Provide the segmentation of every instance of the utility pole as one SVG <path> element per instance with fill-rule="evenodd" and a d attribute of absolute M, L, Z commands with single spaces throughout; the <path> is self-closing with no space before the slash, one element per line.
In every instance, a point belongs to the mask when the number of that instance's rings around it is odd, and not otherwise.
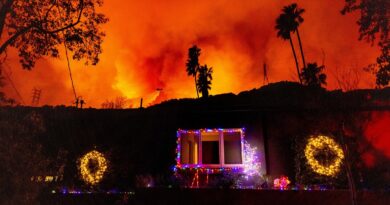
<path fill-rule="evenodd" d="M 74 102 L 76 108 L 80 107 L 79 106 L 79 98 L 77 96 Z"/>
<path fill-rule="evenodd" d="M 140 101 L 140 109 L 144 108 L 143 107 L 143 98 L 141 98 Z"/>
<path fill-rule="evenodd" d="M 80 96 L 79 99 L 80 107 L 82 110 L 84 103 L 85 105 L 85 103 L 84 99 Z"/>
<path fill-rule="evenodd" d="M 75 102 L 74 103 L 76 108 L 81 108 L 82 110 L 83 106 L 83 105 L 87 104 L 86 103 L 82 96 L 78 96 L 75 100 Z"/>
<path fill-rule="evenodd" d="M 267 69 L 267 65 L 265 62 L 263 65 L 263 73 L 264 77 L 263 81 L 263 85 L 268 84 L 269 84 L 268 76 Z"/>
<path fill-rule="evenodd" d="M 35 88 L 33 88 L 32 95 L 32 101 L 31 105 L 34 106 L 38 106 L 39 104 L 40 99 L 42 90 Z"/>

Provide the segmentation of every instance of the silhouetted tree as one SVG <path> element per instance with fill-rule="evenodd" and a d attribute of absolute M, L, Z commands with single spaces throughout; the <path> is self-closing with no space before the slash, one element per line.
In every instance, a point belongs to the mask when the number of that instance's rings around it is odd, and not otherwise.
<path fill-rule="evenodd" d="M 125 98 L 127 97 L 123 97 L 119 96 L 121 97 L 116 97 L 115 100 L 107 100 L 101 105 L 103 109 L 121 109 L 128 108 L 129 106 L 129 99 Z"/>
<path fill-rule="evenodd" d="M 297 34 L 299 44 L 300 48 L 301 55 L 304 69 L 306 66 L 303 49 L 298 27 L 304 20 L 301 15 L 305 10 L 301 8 L 298 7 L 296 3 L 294 3 L 290 5 L 285 7 L 284 10 L 285 14 L 286 14 L 288 19 L 291 24 L 291 29 L 294 29 L 290 32 L 296 32 Z"/>
<path fill-rule="evenodd" d="M 376 85 L 380 87 L 389 85 L 390 80 L 390 57 L 389 52 L 390 54 L 390 39 L 387 39 L 383 42 L 378 44 L 381 48 L 381 54 L 377 59 L 377 64 L 371 65 L 371 67 L 375 67 L 374 66 L 378 67 L 378 68 L 375 73 L 376 75 Z"/>
<path fill-rule="evenodd" d="M 359 68 L 356 66 L 352 66 L 352 67 L 341 69 L 340 69 L 336 67 L 335 72 L 333 72 L 333 77 L 337 82 L 340 90 L 341 89 L 344 91 L 349 91 L 356 90 L 358 87 L 362 76 L 361 75 L 363 71 Z"/>
<path fill-rule="evenodd" d="M 118 109 L 124 109 L 126 106 L 128 99 L 124 97 L 116 97 L 115 102 L 115 108 Z"/>
<path fill-rule="evenodd" d="M 82 109 L 84 104 L 86 104 L 85 100 L 81 97 L 79 97 L 80 101 L 79 99 L 80 107 Z"/>
<path fill-rule="evenodd" d="M 297 34 L 298 39 L 304 68 L 306 68 L 306 65 L 303 50 L 301 41 L 298 29 L 299 25 L 305 20 L 301 17 L 301 15 L 304 11 L 304 9 L 299 8 L 296 3 L 293 3 L 293 4 L 286 6 L 282 9 L 282 13 L 277 19 L 275 28 L 278 32 L 277 31 L 277 36 L 285 40 L 289 39 L 292 49 L 295 61 L 298 76 L 301 83 L 302 83 L 302 81 L 300 77 L 300 74 L 298 62 L 293 43 L 291 36 L 291 32 L 292 33 L 296 32 Z"/>
<path fill-rule="evenodd" d="M 0 105 L 4 103 L 6 99 L 4 94 L 0 89 Z M 2 75 L 2 69 L 0 66 L 0 87 L 1 89 L 4 85 L 3 79 L 4 81 L 4 79 Z"/>
<path fill-rule="evenodd" d="M 321 87 L 322 85 L 326 85 L 326 74 L 323 73 L 324 65 L 320 66 L 317 65 L 317 63 L 308 63 L 307 67 L 305 68 L 303 68 L 301 76 L 302 80 L 304 85 L 316 87 Z"/>
<path fill-rule="evenodd" d="M 390 47 L 389 30 L 390 18 L 389 20 L 390 1 L 386 0 L 345 0 L 346 3 L 341 13 L 344 14 L 360 10 L 360 18 L 357 22 L 360 27 L 359 30 L 360 33 L 359 40 L 366 40 L 373 44 L 379 36 L 378 45 L 381 50 L 380 56 L 376 60 L 376 64 L 368 65 L 368 70 L 373 71 L 376 75 L 376 83 L 379 87 L 388 85 L 390 81 Z"/>
<path fill-rule="evenodd" d="M 290 30 L 287 26 L 288 22 L 287 16 L 285 14 L 281 14 L 276 21 L 276 25 L 275 29 L 277 29 L 278 30 L 277 35 L 279 37 L 283 39 L 283 40 L 287 40 L 288 39 L 290 43 L 294 57 L 297 73 L 300 83 L 302 83 L 300 76 L 299 66 L 293 42 L 291 38 L 291 35 Z"/>
<path fill-rule="evenodd" d="M 101 104 L 101 108 L 104 109 L 114 109 L 115 107 L 115 103 L 112 101 L 107 100 Z"/>
<path fill-rule="evenodd" d="M 207 65 L 204 65 L 199 68 L 198 75 L 197 87 L 198 91 L 202 93 L 202 98 L 207 98 L 209 95 L 208 89 L 209 90 L 211 89 L 212 73 L 213 71 L 211 66 L 209 69 Z"/>
<path fill-rule="evenodd" d="M 5 85 L 4 81 L 4 77 L 2 75 L 2 66 L 0 65 L 0 106 L 8 105 L 13 106 L 16 102 L 15 100 L 11 98 L 7 98 L 7 97 L 3 91 L 1 89 Z"/>
<path fill-rule="evenodd" d="M 8 47 L 13 47 L 17 49 L 23 68 L 30 69 L 34 67 L 35 61 L 43 56 L 59 57 L 59 46 L 65 42 L 68 49 L 73 52 L 73 59 L 79 60 L 85 59 L 86 63 L 97 64 L 99 60 L 99 55 L 102 51 L 101 46 L 105 34 L 100 30 L 100 25 L 105 23 L 109 20 L 102 14 L 97 12 L 97 7 L 102 6 L 103 0 L 36 0 L 32 1 L 18 0 L 0 0 L 0 39 L 2 43 L 0 45 L 0 55 L 4 56 Z"/>
<path fill-rule="evenodd" d="M 195 81 L 195 86 L 197 94 L 198 99 L 199 97 L 199 93 L 197 87 L 197 76 L 199 68 L 199 58 L 201 50 L 201 49 L 194 45 L 193 47 L 189 48 L 188 53 L 188 57 L 186 65 L 186 69 L 187 73 L 189 76 L 193 76 Z"/>

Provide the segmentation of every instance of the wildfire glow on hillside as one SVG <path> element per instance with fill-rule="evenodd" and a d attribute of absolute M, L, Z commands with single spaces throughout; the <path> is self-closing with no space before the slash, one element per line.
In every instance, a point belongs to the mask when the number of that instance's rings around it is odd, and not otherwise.
<path fill-rule="evenodd" d="M 371 119 L 368 123 L 365 129 L 365 133 L 364 133 L 367 139 L 374 148 L 382 153 L 387 157 L 390 158 L 390 130 L 389 126 L 390 122 L 390 113 L 388 112 L 375 112 L 371 114 Z M 369 155 L 366 155 L 367 158 L 369 158 Z"/>
<path fill-rule="evenodd" d="M 144 99 L 144 105 L 150 105 L 166 99 L 196 97 L 194 79 L 186 75 L 185 64 L 188 48 L 196 44 L 202 49 L 201 62 L 214 68 L 211 95 L 230 92 L 237 93 L 241 91 L 261 87 L 263 83 L 263 63 L 268 64 L 268 81 L 273 82 L 285 80 L 296 81 L 297 79 L 293 57 L 289 43 L 276 37 L 275 21 L 282 7 L 292 2 L 285 0 L 251 0 L 239 1 L 221 0 L 211 1 L 207 0 L 191 1 L 185 0 L 155 1 L 151 0 L 135 1 L 106 0 L 102 10 L 111 20 L 104 27 L 107 36 L 103 45 L 103 52 L 100 63 L 94 67 L 71 61 L 77 94 L 85 99 L 87 107 L 100 107 L 104 101 L 122 97 L 130 99 L 130 106 L 138 106 L 140 97 Z M 356 24 L 357 16 L 351 15 L 343 16 L 339 13 L 344 4 L 344 0 L 297 0 L 298 5 L 306 10 L 303 16 L 305 20 L 299 29 L 307 62 L 325 63 L 328 79 L 327 89 L 338 89 L 339 85 L 336 79 L 346 75 L 358 76 L 358 88 L 372 88 L 375 82 L 370 73 L 365 73 L 361 68 L 374 62 L 379 50 L 365 42 L 358 42 L 358 28 Z M 7 72 L 11 77 L 25 104 L 29 105 L 31 101 L 32 89 L 36 87 L 42 90 L 40 105 L 71 105 L 73 98 L 72 90 L 64 55 L 59 59 L 41 59 L 32 71 L 22 70 L 13 51 L 9 51 Z M 7 80 L 6 94 L 20 102 L 21 100 Z M 345 70 L 357 70 L 351 73 Z"/>

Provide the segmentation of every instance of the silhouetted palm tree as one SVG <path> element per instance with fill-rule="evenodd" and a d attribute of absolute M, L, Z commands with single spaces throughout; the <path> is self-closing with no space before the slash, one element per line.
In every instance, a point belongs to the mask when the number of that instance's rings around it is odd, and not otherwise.
<path fill-rule="evenodd" d="M 199 70 L 199 58 L 201 49 L 194 45 L 193 47 L 189 48 L 188 53 L 188 57 L 186 65 L 186 69 L 187 73 L 189 76 L 193 76 L 195 80 L 195 86 L 197 94 L 198 99 L 199 97 L 199 93 L 197 87 L 197 74 Z"/>
<path fill-rule="evenodd" d="M 290 43 L 294 57 L 297 73 L 300 82 L 302 85 L 302 80 L 301 82 L 299 67 L 297 58 L 293 42 L 291 38 L 290 28 L 288 26 L 288 19 L 286 14 L 281 14 L 277 19 L 275 29 L 278 30 L 277 35 L 279 37 L 283 39 L 283 40 L 287 40 L 288 39 Z"/>
<path fill-rule="evenodd" d="M 322 85 L 326 85 L 326 74 L 322 73 L 322 72 L 325 67 L 324 65 L 320 66 L 317 65 L 317 63 L 308 63 L 307 67 L 303 69 L 301 76 L 302 79 L 304 84 L 310 86 L 317 87 L 321 87 Z"/>
<path fill-rule="evenodd" d="M 297 4 L 293 2 L 293 4 L 286 6 L 282 9 L 282 13 L 277 19 L 275 28 L 278 32 L 277 31 L 277 36 L 280 37 L 285 40 L 289 39 L 292 49 L 294 56 L 297 71 L 300 82 L 302 83 L 300 76 L 300 74 L 298 62 L 296 55 L 295 50 L 291 36 L 291 33 L 297 32 L 300 48 L 304 68 L 306 68 L 306 65 L 301 42 L 299 33 L 298 28 L 300 24 L 304 20 L 301 16 L 301 15 L 304 11 L 304 9 L 298 8 Z"/>
<path fill-rule="evenodd" d="M 198 91 L 202 93 L 202 98 L 207 98 L 209 95 L 208 90 L 212 89 L 211 88 L 212 74 L 213 71 L 211 66 L 209 69 L 207 65 L 206 65 L 199 67 L 199 74 L 198 78 L 197 87 Z"/>
<path fill-rule="evenodd" d="M 295 31 L 297 34 L 299 44 L 301 53 L 302 61 L 305 69 L 306 67 L 306 66 L 303 49 L 298 27 L 304 20 L 301 14 L 305 12 L 305 10 L 301 8 L 298 7 L 296 3 L 293 3 L 285 8 L 285 11 L 293 23 L 293 29 L 295 30 L 291 31 L 294 33 Z"/>

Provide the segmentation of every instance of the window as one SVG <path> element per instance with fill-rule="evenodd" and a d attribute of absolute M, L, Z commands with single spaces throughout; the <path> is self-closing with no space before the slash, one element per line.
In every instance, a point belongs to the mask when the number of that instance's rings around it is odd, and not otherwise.
<path fill-rule="evenodd" d="M 243 160 L 243 143 L 244 129 L 202 129 L 200 130 L 178 130 L 178 157 L 177 162 L 179 166 L 192 167 L 214 168 L 219 167 L 238 167 L 242 166 Z"/>
<path fill-rule="evenodd" d="M 182 149 L 180 150 L 181 158 L 181 163 L 184 164 L 197 164 L 198 162 L 198 148 L 199 136 L 194 133 L 187 133 L 182 135 L 181 145 Z"/>
<path fill-rule="evenodd" d="M 225 164 L 242 164 L 241 139 L 241 133 L 237 132 L 234 132 L 230 133 L 224 133 L 223 138 L 224 136 L 224 154 Z"/>
<path fill-rule="evenodd" d="M 202 151 L 202 164 L 219 164 L 220 162 L 220 152 L 219 133 L 217 132 L 203 132 L 205 133 L 201 133 Z"/>

